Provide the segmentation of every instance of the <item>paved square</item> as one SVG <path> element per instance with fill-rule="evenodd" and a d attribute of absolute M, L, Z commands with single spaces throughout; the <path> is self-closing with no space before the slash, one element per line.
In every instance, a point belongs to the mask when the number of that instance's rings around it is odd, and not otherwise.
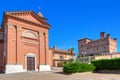
<path fill-rule="evenodd" d="M 87 72 L 88 73 L 79 73 L 71 75 L 66 75 L 61 72 L 25 72 L 23 73 L 9 74 L 0 74 L 0 80 L 120 80 L 120 74 L 99 74 Z"/>

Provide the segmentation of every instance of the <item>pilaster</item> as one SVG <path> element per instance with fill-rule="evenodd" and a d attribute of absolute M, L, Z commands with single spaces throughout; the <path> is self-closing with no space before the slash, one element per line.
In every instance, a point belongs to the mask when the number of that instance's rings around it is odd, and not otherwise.
<path fill-rule="evenodd" d="M 45 37 L 45 52 L 46 60 L 45 60 L 47 65 L 48 65 L 50 61 L 49 60 L 50 55 L 49 54 L 48 41 L 48 33 L 45 33 L 44 37 L 45 35 L 44 39 Z"/>
<path fill-rule="evenodd" d="M 14 25 L 13 27 L 13 24 L 7 24 L 8 29 L 13 29 Z"/>
<path fill-rule="evenodd" d="M 12 63 L 14 62 L 11 60 L 12 56 L 11 57 L 12 50 L 11 52 L 12 46 L 11 41 L 12 37 L 11 34 L 14 27 L 14 25 L 12 24 L 7 24 L 6 28 L 7 26 L 7 30 L 6 34 L 7 32 L 6 36 L 7 34 L 6 38 L 7 36 L 6 44 L 7 48 L 6 46 L 6 60 L 7 58 L 6 62 L 7 64 Z"/>
<path fill-rule="evenodd" d="M 44 32 L 40 31 L 39 32 L 39 41 L 40 45 L 39 43 L 40 49 L 39 47 L 40 53 L 39 55 L 40 59 L 40 63 L 38 64 L 45 64 L 45 54 L 44 41 Z"/>
<path fill-rule="evenodd" d="M 16 57 L 17 61 L 16 59 L 16 64 L 22 64 L 21 59 L 21 57 L 24 57 L 20 54 L 22 53 L 21 46 L 22 48 L 21 42 L 21 38 L 22 30 L 21 32 L 22 28 L 22 27 L 18 25 L 16 27 L 16 36 L 17 34 L 16 41 L 16 45 L 17 43 L 16 47 L 17 49 L 16 53 Z"/>

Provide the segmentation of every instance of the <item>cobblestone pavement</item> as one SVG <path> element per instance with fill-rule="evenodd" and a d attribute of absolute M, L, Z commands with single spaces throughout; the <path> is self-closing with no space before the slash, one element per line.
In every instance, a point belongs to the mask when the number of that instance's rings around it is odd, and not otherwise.
<path fill-rule="evenodd" d="M 57 72 L 53 71 L 55 72 L 51 71 L 53 72 L 26 72 L 22 73 L 10 74 L 0 74 L 0 80 L 120 80 L 120 74 L 99 74 L 87 72 L 88 73 L 79 73 L 70 75 L 66 75 L 61 72 Z"/>

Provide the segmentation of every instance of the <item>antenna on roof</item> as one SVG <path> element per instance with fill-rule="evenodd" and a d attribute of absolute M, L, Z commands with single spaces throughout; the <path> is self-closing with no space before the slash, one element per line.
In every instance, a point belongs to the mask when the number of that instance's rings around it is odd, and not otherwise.
<path fill-rule="evenodd" d="M 40 17 L 43 17 L 43 15 L 40 10 L 42 9 L 40 8 L 42 7 L 38 6 L 38 11 L 39 9 L 38 14 Z"/>

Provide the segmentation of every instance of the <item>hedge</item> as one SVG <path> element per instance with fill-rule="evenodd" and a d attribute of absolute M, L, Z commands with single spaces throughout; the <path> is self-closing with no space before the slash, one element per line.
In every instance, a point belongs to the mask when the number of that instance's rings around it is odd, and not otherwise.
<path fill-rule="evenodd" d="M 91 64 L 83 63 L 76 62 L 74 63 L 70 62 L 70 63 L 65 64 L 63 68 L 63 72 L 66 73 L 76 73 L 79 72 L 77 73 L 83 72 L 87 72 L 92 71 L 96 68 Z"/>
<path fill-rule="evenodd" d="M 115 58 L 117 59 L 108 59 L 96 60 L 90 62 L 96 67 L 96 71 L 99 70 L 120 70 L 120 58 Z"/>

